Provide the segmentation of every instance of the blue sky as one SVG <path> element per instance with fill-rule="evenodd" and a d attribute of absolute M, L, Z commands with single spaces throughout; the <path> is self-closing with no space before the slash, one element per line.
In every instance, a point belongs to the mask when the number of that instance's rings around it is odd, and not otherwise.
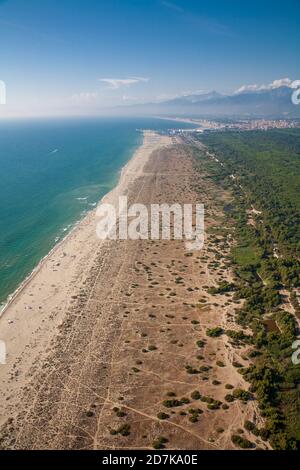
<path fill-rule="evenodd" d="M 96 114 L 107 106 L 111 106 L 159 100 L 189 92 L 214 89 L 228 94 L 244 84 L 265 84 L 281 78 L 300 79 L 300 64 L 299 55 L 300 33 L 299 22 L 300 0 L 243 2 L 239 0 L 210 1 L 190 0 L 0 0 L 0 79 L 6 82 L 7 90 L 7 104 L 0 107 L 0 115 L 33 115 Z"/>

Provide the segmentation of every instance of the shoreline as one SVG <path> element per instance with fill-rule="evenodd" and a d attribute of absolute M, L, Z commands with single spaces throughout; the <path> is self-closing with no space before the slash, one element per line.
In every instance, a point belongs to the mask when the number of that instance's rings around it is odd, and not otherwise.
<path fill-rule="evenodd" d="M 141 143 L 132 154 L 128 161 L 123 167 L 119 169 L 115 185 L 110 191 L 103 195 L 101 199 L 97 203 L 95 207 L 87 211 L 87 212 L 84 216 L 73 223 L 68 233 L 55 244 L 46 255 L 44 255 L 33 269 L 24 279 L 11 294 L 10 293 L 1 305 L 0 303 L 0 319 L 2 318 L 7 310 L 10 306 L 39 272 L 40 270 L 50 257 L 54 255 L 57 250 L 63 245 L 72 234 L 91 214 L 95 214 L 99 205 L 104 202 L 105 198 L 109 197 L 110 193 L 111 193 L 117 189 L 121 181 L 122 177 L 126 171 L 126 169 L 131 161 L 135 156 L 136 153 L 143 147 L 145 140 L 145 134 L 153 131 L 143 130 L 138 131 L 143 133 L 143 138 Z"/>
<path fill-rule="evenodd" d="M 188 124 L 192 124 L 196 128 L 192 130 L 196 131 L 197 129 L 197 128 L 201 127 L 201 126 L 198 120 L 189 118 L 179 117 L 171 117 L 155 116 L 156 119 L 166 120 L 169 121 L 180 122 Z"/>
<path fill-rule="evenodd" d="M 38 263 L 34 268 L 25 278 L 19 285 L 12 294 L 9 294 L 5 302 L 0 305 L 0 320 L 2 316 L 3 316 L 10 305 L 24 289 L 27 285 L 37 274 L 49 257 L 53 255 L 57 249 L 61 246 L 78 226 L 90 213 L 95 210 L 90 210 L 83 218 L 76 221 L 71 229 L 59 242 L 55 244 L 49 252 L 43 257 L 41 259 Z"/>

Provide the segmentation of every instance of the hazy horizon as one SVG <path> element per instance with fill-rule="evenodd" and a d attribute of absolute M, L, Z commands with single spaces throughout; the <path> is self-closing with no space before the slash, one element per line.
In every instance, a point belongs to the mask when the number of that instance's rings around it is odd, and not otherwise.
<path fill-rule="evenodd" d="M 2 46 L 2 57 L 0 78 L 6 85 L 7 96 L 6 105 L 0 105 L 0 118 L 33 116 L 100 116 L 118 112 L 118 107 L 151 102 L 158 102 L 195 93 L 199 94 L 214 90 L 228 95 L 245 86 L 257 87 L 270 85 L 275 80 L 285 79 L 296 80 L 299 74 L 297 47 L 300 37 L 297 21 L 300 11 L 300 1 L 290 0 L 283 5 L 278 1 L 252 2 L 249 6 L 237 1 L 208 3 L 191 0 L 176 0 L 172 1 L 156 0 L 139 2 L 135 0 L 102 2 L 93 0 L 81 1 L 64 0 L 60 2 L 29 0 L 25 3 L 20 0 L 1 0 L 0 5 L 0 38 Z"/>

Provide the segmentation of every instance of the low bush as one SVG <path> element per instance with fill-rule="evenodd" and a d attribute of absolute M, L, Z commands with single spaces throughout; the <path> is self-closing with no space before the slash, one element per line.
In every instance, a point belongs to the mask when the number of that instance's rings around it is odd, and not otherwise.
<path fill-rule="evenodd" d="M 224 331 L 221 327 L 214 327 L 216 328 L 207 329 L 206 334 L 210 337 L 218 337 L 222 335 Z"/>
<path fill-rule="evenodd" d="M 254 447 L 254 444 L 250 441 L 249 440 L 244 438 L 239 435 L 232 435 L 231 439 L 234 445 L 238 446 L 241 448 L 245 449 L 249 449 Z"/>

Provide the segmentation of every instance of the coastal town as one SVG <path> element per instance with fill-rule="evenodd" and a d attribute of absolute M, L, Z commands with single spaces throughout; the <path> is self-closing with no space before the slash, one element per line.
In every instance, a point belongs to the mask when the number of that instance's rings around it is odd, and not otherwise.
<path fill-rule="evenodd" d="M 223 120 L 196 119 L 190 118 L 191 119 L 183 118 L 167 118 L 179 122 L 183 122 L 195 125 L 198 128 L 186 129 L 178 129 L 170 131 L 171 134 L 176 134 L 180 133 L 193 132 L 203 133 L 203 132 L 249 131 L 256 131 L 258 130 L 265 131 L 273 129 L 293 129 L 300 128 L 300 120 L 294 119 L 295 120 L 287 119 L 253 119 Z"/>

